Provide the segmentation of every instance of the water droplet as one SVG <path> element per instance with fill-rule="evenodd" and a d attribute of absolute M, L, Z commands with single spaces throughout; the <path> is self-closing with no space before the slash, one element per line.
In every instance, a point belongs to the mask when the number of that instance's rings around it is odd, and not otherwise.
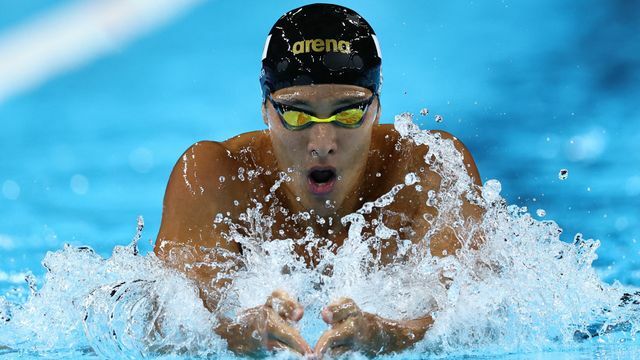
<path fill-rule="evenodd" d="M 71 177 L 70 183 L 70 187 L 71 189 L 75 194 L 82 195 L 86 194 L 89 188 L 89 183 L 88 179 L 84 176 L 80 174 L 76 174 Z"/>
<path fill-rule="evenodd" d="M 426 108 L 422 108 L 420 111 L 420 115 L 425 116 L 429 113 L 429 110 Z"/>
<path fill-rule="evenodd" d="M 225 181 L 225 177 L 224 176 L 220 176 L 219 179 L 220 183 L 226 182 Z"/>
<path fill-rule="evenodd" d="M 234 206 L 239 206 L 239 201 L 238 200 L 234 200 L 233 202 Z"/>
<path fill-rule="evenodd" d="M 29 273 L 25 275 L 25 281 L 27 282 L 31 295 L 34 296 L 37 292 L 37 282 L 36 278 L 33 274 L 29 272 Z"/>
<path fill-rule="evenodd" d="M 223 215 L 222 213 L 218 213 L 215 217 L 214 219 L 214 223 L 221 223 L 223 220 Z"/>
<path fill-rule="evenodd" d="M 383 175 L 379 172 L 377 172 L 375 176 L 377 177 L 381 177 Z"/>
<path fill-rule="evenodd" d="M 491 203 L 498 200 L 500 196 L 501 188 L 501 184 L 498 180 L 492 179 L 485 182 L 482 191 L 482 197 L 487 201 Z"/>
<path fill-rule="evenodd" d="M 421 185 L 417 185 L 416 184 L 415 189 L 417 192 L 421 192 L 423 189 Z"/>
<path fill-rule="evenodd" d="M 578 244 L 579 243 L 583 240 L 583 234 L 581 233 L 576 233 L 574 237 L 574 244 Z"/>
<path fill-rule="evenodd" d="M 439 123 L 443 121 L 443 117 L 440 115 L 436 115 L 435 117 L 435 121 Z"/>
<path fill-rule="evenodd" d="M 569 173 L 567 169 L 562 169 L 559 171 L 558 178 L 561 180 L 565 180 L 569 177 L 568 176 Z"/>
<path fill-rule="evenodd" d="M 546 216 L 546 211 L 543 209 L 537 209 L 536 214 L 538 215 L 536 216 L 542 217 Z"/>
<path fill-rule="evenodd" d="M 298 195 L 298 197 L 296 197 L 296 201 L 299 201 L 297 202 L 301 201 L 301 199 Z"/>
<path fill-rule="evenodd" d="M 20 193 L 20 187 L 18 183 L 12 180 L 7 180 L 3 183 L 2 188 L 2 193 L 4 197 L 10 200 L 15 200 L 19 197 Z"/>
<path fill-rule="evenodd" d="M 428 206 L 433 207 L 435 204 L 436 198 L 436 194 L 434 190 L 429 190 L 428 193 L 428 198 L 426 204 Z"/>
<path fill-rule="evenodd" d="M 414 174 L 416 173 L 409 173 L 405 175 L 405 180 L 404 178 L 405 185 L 409 186 L 414 184 L 419 181 L 419 178 Z"/>

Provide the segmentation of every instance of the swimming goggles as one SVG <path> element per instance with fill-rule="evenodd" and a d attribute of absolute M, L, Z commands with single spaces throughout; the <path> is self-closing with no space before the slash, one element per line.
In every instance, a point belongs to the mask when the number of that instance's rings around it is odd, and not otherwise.
<path fill-rule="evenodd" d="M 307 128 L 311 126 L 315 123 L 333 123 L 339 126 L 347 128 L 356 128 L 361 126 L 368 108 L 372 102 L 376 95 L 372 95 L 369 99 L 359 103 L 349 105 L 338 109 L 328 118 L 319 118 L 293 106 L 283 104 L 275 101 L 269 94 L 268 98 L 278 113 L 283 124 L 288 130 L 299 130 Z"/>

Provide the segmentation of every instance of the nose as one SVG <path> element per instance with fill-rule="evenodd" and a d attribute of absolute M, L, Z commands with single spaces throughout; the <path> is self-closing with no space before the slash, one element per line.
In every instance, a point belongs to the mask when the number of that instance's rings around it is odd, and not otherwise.
<path fill-rule="evenodd" d="M 309 138 L 307 150 L 309 155 L 313 158 L 318 158 L 322 159 L 327 157 L 336 153 L 337 149 L 337 136 L 335 127 L 331 124 L 314 124 L 309 130 Z"/>

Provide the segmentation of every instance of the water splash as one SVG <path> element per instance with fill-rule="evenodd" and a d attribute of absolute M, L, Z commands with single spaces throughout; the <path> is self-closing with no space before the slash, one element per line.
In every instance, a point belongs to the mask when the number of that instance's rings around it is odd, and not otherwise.
<path fill-rule="evenodd" d="M 479 192 L 467 174 L 463 158 L 450 139 L 443 138 L 439 133 L 420 130 L 408 113 L 395 118 L 395 128 L 404 140 L 428 147 L 424 165 L 442 177 L 441 190 L 427 192 L 428 205 L 437 209 L 439 216 L 424 216 L 432 225 L 423 242 L 416 244 L 403 238 L 400 230 L 386 225 L 383 218 L 368 220 L 367 215 L 392 205 L 399 191 L 424 191 L 418 184 L 422 171 L 408 174 L 384 195 L 341 219 L 349 228 L 348 237 L 341 247 L 314 234 L 310 227 L 300 239 L 283 238 L 273 229 L 275 213 L 282 210 L 274 194 L 290 177 L 283 171 L 269 193 L 236 219 L 220 213 L 212 221 L 229 225 L 227 239 L 241 244 L 246 251 L 240 257 L 228 253 L 229 264 L 198 264 L 202 266 L 230 266 L 241 263 L 219 300 L 218 311 L 234 317 L 240 310 L 262 304 L 273 289 L 280 288 L 294 295 L 306 307 L 305 316 L 297 326 L 312 345 L 327 327 L 316 314 L 330 301 L 341 296 L 352 297 L 363 310 L 394 319 L 412 319 L 430 312 L 436 321 L 422 342 L 401 356 L 499 354 L 580 347 L 581 342 L 594 336 L 609 342 L 612 335 L 631 340 L 638 331 L 638 300 L 632 288 L 601 282 L 592 266 L 600 241 L 577 236 L 572 243 L 560 241 L 562 230 L 554 221 L 534 219 L 526 208 L 510 205 L 501 197 L 501 183 L 489 179 Z M 12 302 L 0 296 L 0 346 L 16 351 L 97 354 L 111 358 L 136 357 L 169 353 L 175 356 L 232 356 L 225 349 L 225 342 L 212 332 L 218 321 L 203 305 L 196 286 L 181 273 L 167 268 L 153 254 L 139 255 L 136 245 L 144 225 L 140 217 L 132 244 L 115 247 L 110 258 L 103 258 L 87 247 L 66 246 L 61 250 L 48 253 L 41 263 L 47 270 L 39 290 L 33 281 L 32 294 L 23 302 Z M 433 233 L 452 223 L 469 233 L 455 256 L 433 257 L 425 250 Z M 461 198 L 482 207 L 486 211 L 480 224 L 471 223 L 460 214 Z M 375 250 L 392 240 L 396 244 L 398 261 L 383 267 Z M 311 269 L 292 250 L 297 246 L 319 248 L 318 265 Z M 294 219 L 325 221 L 310 211 L 287 215 Z M 237 178 L 253 178 L 254 169 L 239 169 Z M 471 245 L 478 234 L 484 234 L 485 243 L 477 250 Z"/>
<path fill-rule="evenodd" d="M 569 172 L 567 169 L 561 169 L 558 174 L 558 178 L 561 180 L 566 180 L 568 178 Z"/>

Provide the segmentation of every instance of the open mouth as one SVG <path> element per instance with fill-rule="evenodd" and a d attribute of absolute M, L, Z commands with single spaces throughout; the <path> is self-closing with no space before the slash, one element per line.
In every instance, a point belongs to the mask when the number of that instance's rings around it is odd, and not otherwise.
<path fill-rule="evenodd" d="M 321 195 L 326 194 L 333 190 L 335 184 L 336 176 L 336 172 L 334 168 L 318 168 L 312 168 L 308 175 L 308 180 L 309 190 L 313 193 L 317 195 Z"/>

